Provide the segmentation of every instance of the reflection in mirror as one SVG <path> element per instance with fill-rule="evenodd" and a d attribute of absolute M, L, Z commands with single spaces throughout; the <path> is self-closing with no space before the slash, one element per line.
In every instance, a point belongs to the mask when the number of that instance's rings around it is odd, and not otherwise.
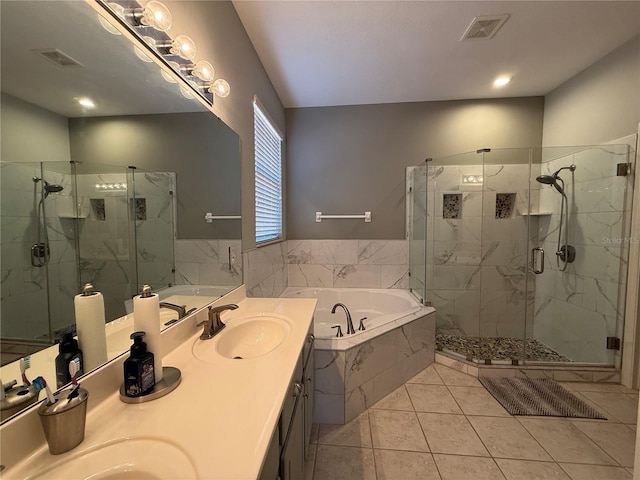
<path fill-rule="evenodd" d="M 31 353 L 29 379 L 42 374 L 51 385 L 55 383 L 56 332 L 75 327 L 73 298 L 88 281 L 104 294 L 109 359 L 128 349 L 133 326 L 131 298 L 145 282 L 161 293 L 161 301 L 197 309 L 242 283 L 239 219 L 205 221 L 205 213 L 236 218 L 240 213 L 240 168 L 239 137 L 204 106 L 181 95 L 179 85 L 166 81 L 157 64 L 142 62 L 126 35 L 114 35 L 98 25 L 97 11 L 88 3 L 75 1 L 61 2 L 22 1 L 0 3 L 1 37 L 1 152 L 0 177 L 1 316 L 2 366 L 0 377 L 5 384 L 21 378 L 18 359 Z M 174 308 L 161 309 L 161 326 L 171 325 L 179 315 Z"/>

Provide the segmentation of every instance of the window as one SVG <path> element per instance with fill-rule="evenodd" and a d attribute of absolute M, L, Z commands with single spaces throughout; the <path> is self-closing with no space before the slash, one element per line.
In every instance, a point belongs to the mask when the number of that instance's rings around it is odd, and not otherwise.
<path fill-rule="evenodd" d="M 259 104 L 258 100 L 254 98 L 254 131 L 255 153 L 255 183 L 256 243 L 262 243 L 276 240 L 282 238 L 282 137 Z"/>

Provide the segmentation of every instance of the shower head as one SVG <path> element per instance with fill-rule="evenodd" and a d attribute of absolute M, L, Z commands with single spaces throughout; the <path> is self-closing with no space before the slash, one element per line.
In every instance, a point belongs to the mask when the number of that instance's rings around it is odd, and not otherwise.
<path fill-rule="evenodd" d="M 537 177 L 536 180 L 540 183 L 554 186 L 558 192 L 564 195 L 564 188 L 558 182 L 559 179 L 562 183 L 562 180 L 559 176 L 558 178 L 557 173 L 553 175 L 542 175 Z"/>
<path fill-rule="evenodd" d="M 48 182 L 44 181 L 44 189 L 46 194 L 53 193 L 57 193 L 62 191 L 64 187 L 60 185 L 54 184 L 49 184 Z"/>
<path fill-rule="evenodd" d="M 56 193 L 61 192 L 64 188 L 63 186 L 56 184 L 50 184 L 45 180 L 41 178 L 37 177 L 33 177 L 32 179 L 34 183 L 37 183 L 41 181 L 43 182 L 43 188 L 44 198 L 45 198 L 51 193 Z"/>

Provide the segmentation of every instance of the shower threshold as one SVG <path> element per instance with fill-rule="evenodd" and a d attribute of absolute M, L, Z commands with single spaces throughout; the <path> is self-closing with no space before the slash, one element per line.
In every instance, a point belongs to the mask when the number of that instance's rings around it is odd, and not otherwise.
<path fill-rule="evenodd" d="M 481 364 L 522 365 L 523 339 L 512 337 L 471 337 L 436 333 L 436 350 L 462 357 L 468 361 Z M 535 339 L 526 338 L 526 362 L 571 362 L 573 361 Z"/>

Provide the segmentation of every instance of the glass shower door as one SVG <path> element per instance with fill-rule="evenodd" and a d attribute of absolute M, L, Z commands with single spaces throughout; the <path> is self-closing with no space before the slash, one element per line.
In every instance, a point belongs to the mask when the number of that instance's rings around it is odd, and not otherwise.
<path fill-rule="evenodd" d="M 535 276 L 528 293 L 534 295 L 535 307 L 527 323 L 527 337 L 536 345 L 542 345 L 551 349 L 558 356 L 552 357 L 528 352 L 527 357 L 532 361 L 566 361 L 590 364 L 620 366 L 621 350 L 615 346 L 623 334 L 628 249 L 631 238 L 629 231 L 633 176 L 618 176 L 618 164 L 627 164 L 629 156 L 629 145 L 603 145 L 588 147 L 558 147 L 542 149 L 532 167 L 531 178 L 532 192 L 537 192 L 539 209 L 536 216 L 531 216 L 536 245 L 544 250 L 546 259 L 544 271 Z"/>
<path fill-rule="evenodd" d="M 427 212 L 427 163 L 413 167 L 407 167 L 406 172 L 407 198 L 407 236 L 409 247 L 409 284 L 410 290 L 423 304 L 426 300 L 426 286 L 427 264 L 426 259 L 427 235 L 430 231 L 427 227 L 427 222 L 430 217 Z"/>

